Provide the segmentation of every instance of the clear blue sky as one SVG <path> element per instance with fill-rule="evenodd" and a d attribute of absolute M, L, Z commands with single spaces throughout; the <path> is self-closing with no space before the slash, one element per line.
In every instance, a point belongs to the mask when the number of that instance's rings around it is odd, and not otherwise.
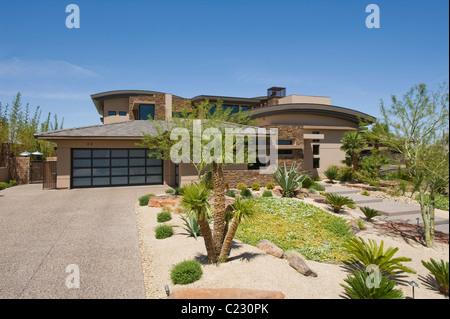
<path fill-rule="evenodd" d="M 286 86 L 288 94 L 330 96 L 334 105 L 347 107 L 378 116 L 380 98 L 388 102 L 391 94 L 401 95 L 414 85 L 423 82 L 434 88 L 442 81 L 448 82 L 449 66 L 449 2 L 445 0 L 400 0 L 292 1 L 242 0 L 116 1 L 48 0 L 44 1 L 0 0 L 0 101 L 4 104 L 10 102 L 18 91 L 22 92 L 24 101 L 65 118 L 65 128 L 96 124 L 100 124 L 99 117 L 90 98 L 90 94 L 119 89 L 141 89 L 165 92 L 187 97 L 203 94 L 251 97 L 264 95 L 270 86 Z M 80 7 L 81 29 L 66 29 L 66 5 L 76 3 Z M 380 9 L 381 29 L 367 29 L 365 23 L 367 15 L 364 8 L 371 3 L 377 4 Z"/>

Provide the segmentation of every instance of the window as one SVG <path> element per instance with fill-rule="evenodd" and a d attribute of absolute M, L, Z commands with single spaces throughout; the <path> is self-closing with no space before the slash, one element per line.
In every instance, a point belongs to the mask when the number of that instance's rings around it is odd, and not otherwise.
<path fill-rule="evenodd" d="M 241 111 L 243 112 L 248 110 L 248 106 L 241 106 Z"/>
<path fill-rule="evenodd" d="M 313 131 L 312 134 L 317 135 L 321 133 L 318 131 Z M 317 143 L 321 141 L 317 139 L 313 139 L 312 142 Z"/>
<path fill-rule="evenodd" d="M 155 113 L 155 106 L 153 105 L 149 105 L 141 104 L 139 107 L 139 120 L 148 120 L 150 116 L 153 120 L 154 119 Z"/>
<path fill-rule="evenodd" d="M 313 155 L 319 155 L 319 149 L 320 145 L 313 145 Z"/>
<path fill-rule="evenodd" d="M 320 158 L 313 158 L 313 169 L 317 169 L 320 168 Z"/>
<path fill-rule="evenodd" d="M 119 116 L 125 116 L 128 114 L 125 112 L 119 112 Z"/>
<path fill-rule="evenodd" d="M 109 116 L 113 116 L 117 115 L 117 112 L 115 111 L 109 111 L 108 114 Z"/>
<path fill-rule="evenodd" d="M 293 141 L 291 140 L 278 140 L 278 145 L 293 145 Z"/>
<path fill-rule="evenodd" d="M 278 155 L 291 155 L 293 154 L 292 150 L 288 150 L 282 149 L 283 150 L 278 150 Z"/>
<path fill-rule="evenodd" d="M 224 110 L 231 109 L 231 113 L 229 114 L 234 114 L 239 112 L 239 106 L 237 105 L 222 105 L 222 107 Z M 210 109 L 210 114 L 213 115 L 216 109 L 216 105 L 213 105 Z M 242 112 L 243 110 L 244 112 L 244 107 L 242 107 Z M 245 110 L 247 110 L 247 107 L 245 107 L 246 108 Z"/>

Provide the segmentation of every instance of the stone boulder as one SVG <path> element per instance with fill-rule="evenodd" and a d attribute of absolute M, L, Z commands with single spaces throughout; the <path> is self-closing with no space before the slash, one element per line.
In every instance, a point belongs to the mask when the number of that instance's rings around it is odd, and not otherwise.
<path fill-rule="evenodd" d="M 308 267 L 303 259 L 298 255 L 293 255 L 288 258 L 289 265 L 300 273 L 305 276 L 318 277 L 317 273 L 312 270 Z"/>
<path fill-rule="evenodd" d="M 181 202 L 181 197 L 158 196 L 156 196 L 156 197 L 152 197 L 149 199 L 148 206 L 151 207 L 162 207 L 170 205 L 172 206 L 176 206 Z"/>
<path fill-rule="evenodd" d="M 169 299 L 285 299 L 285 295 L 279 291 L 251 290 L 253 289 L 228 288 L 182 288 L 176 289 L 170 293 Z"/>
<path fill-rule="evenodd" d="M 264 239 L 260 241 L 259 241 L 257 245 L 257 249 L 258 248 L 269 254 L 278 258 L 282 258 L 283 256 L 283 250 L 281 249 L 273 243 L 268 240 Z"/>

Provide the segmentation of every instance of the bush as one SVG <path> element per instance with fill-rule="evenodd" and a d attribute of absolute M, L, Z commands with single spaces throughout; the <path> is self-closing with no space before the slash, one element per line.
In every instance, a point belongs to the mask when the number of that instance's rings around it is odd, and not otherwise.
<path fill-rule="evenodd" d="M 19 184 L 14 180 L 9 180 L 9 183 L 7 183 L 7 187 L 11 187 L 16 186 Z"/>
<path fill-rule="evenodd" d="M 344 289 L 347 296 L 352 299 L 402 299 L 403 295 L 402 290 L 394 289 L 395 283 L 391 281 L 386 276 L 380 275 L 379 279 L 379 283 L 376 288 L 375 282 L 372 286 L 367 285 L 367 281 L 370 280 L 367 272 L 363 271 L 355 271 L 352 276 L 348 275 L 344 281 L 349 285 L 341 284 Z"/>
<path fill-rule="evenodd" d="M 184 285 L 192 283 L 200 279 L 202 275 L 202 271 L 200 263 L 194 260 L 190 261 L 184 261 L 175 265 L 171 271 L 171 279 L 173 284 L 177 284 Z"/>
<path fill-rule="evenodd" d="M 7 188 L 7 184 L 3 182 L 0 182 L 0 190 L 6 189 Z"/>
<path fill-rule="evenodd" d="M 166 192 L 164 193 L 169 194 L 174 194 L 175 192 L 175 190 L 171 188 L 164 191 Z"/>
<path fill-rule="evenodd" d="M 361 195 L 366 196 L 370 196 L 370 193 L 366 190 L 365 190 L 361 192 Z"/>
<path fill-rule="evenodd" d="M 142 206 L 147 206 L 149 201 L 149 198 L 156 196 L 153 194 L 149 194 L 147 195 L 146 195 L 139 197 L 139 205 Z"/>
<path fill-rule="evenodd" d="M 268 190 L 267 190 L 263 192 L 262 197 L 271 197 L 273 196 L 272 191 Z"/>
<path fill-rule="evenodd" d="M 440 263 L 436 262 L 434 259 L 430 259 L 430 262 L 421 261 L 423 265 L 427 268 L 439 283 L 439 287 L 438 288 L 439 292 L 447 296 L 449 296 L 449 262 L 444 262 L 444 260 L 440 260 Z"/>
<path fill-rule="evenodd" d="M 247 189 L 243 189 L 240 194 L 243 197 L 253 197 L 253 196 L 250 190 L 246 188 Z"/>
<path fill-rule="evenodd" d="M 355 205 L 353 200 L 347 197 L 330 193 L 326 193 L 325 195 L 328 203 L 332 206 L 335 213 L 339 213 L 342 207 L 346 205 L 346 206 L 353 207 Z"/>
<path fill-rule="evenodd" d="M 367 221 L 371 221 L 371 219 L 377 216 L 381 216 L 377 210 L 367 207 L 361 207 L 360 209 L 364 214 L 366 217 Z"/>
<path fill-rule="evenodd" d="M 243 183 L 239 183 L 237 186 L 237 189 L 243 191 L 241 190 L 247 189 L 247 185 Z"/>
<path fill-rule="evenodd" d="M 269 190 L 273 190 L 275 188 L 276 184 L 273 182 L 269 182 L 266 184 L 266 188 Z"/>
<path fill-rule="evenodd" d="M 333 168 L 329 168 L 328 170 L 324 171 L 324 175 L 328 178 L 329 182 L 334 183 L 334 181 L 339 175 L 339 171 L 337 169 Z"/>
<path fill-rule="evenodd" d="M 317 184 L 316 181 L 309 176 L 307 176 L 307 178 L 306 176 L 302 182 L 302 187 L 305 188 L 309 189 L 310 188 L 315 184 Z"/>
<path fill-rule="evenodd" d="M 343 181 L 353 181 L 354 177 L 354 169 L 351 167 L 341 167 L 339 170 L 339 174 L 337 178 L 338 180 Z"/>
<path fill-rule="evenodd" d="M 156 239 L 162 239 L 170 237 L 173 235 L 173 231 L 172 226 L 165 225 L 161 225 L 155 228 L 155 235 Z"/>
<path fill-rule="evenodd" d="M 157 221 L 161 223 L 164 222 L 170 221 L 172 218 L 171 213 L 169 212 L 161 212 L 157 214 Z"/>
<path fill-rule="evenodd" d="M 175 190 L 174 195 L 178 196 L 182 196 L 183 194 L 183 188 L 177 187 Z"/>
<path fill-rule="evenodd" d="M 259 191 L 260 189 L 260 184 L 258 183 L 253 183 L 252 186 L 252 190 L 255 191 Z"/>
<path fill-rule="evenodd" d="M 225 192 L 226 196 L 233 197 L 234 199 L 235 195 L 234 191 L 230 190 L 228 190 Z"/>
<path fill-rule="evenodd" d="M 315 190 L 321 192 L 319 191 L 324 191 L 325 189 L 326 188 L 322 185 L 316 182 L 315 182 L 309 187 Z"/>
<path fill-rule="evenodd" d="M 308 189 L 308 192 L 311 194 L 315 194 L 318 192 L 313 188 L 312 187 Z"/>

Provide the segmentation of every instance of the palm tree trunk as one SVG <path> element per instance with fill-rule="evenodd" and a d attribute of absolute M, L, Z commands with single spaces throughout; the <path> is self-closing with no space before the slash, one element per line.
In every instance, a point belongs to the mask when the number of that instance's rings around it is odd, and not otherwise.
<path fill-rule="evenodd" d="M 210 263 L 216 263 L 217 258 L 217 254 L 216 254 L 213 236 L 212 236 L 210 227 L 207 219 L 206 216 L 198 216 L 199 225 L 201 230 L 202 235 L 204 239 L 205 246 L 207 251 L 208 258 Z"/>
<path fill-rule="evenodd" d="M 219 262 L 223 263 L 227 261 L 231 247 L 232 242 L 237 231 L 239 225 L 237 220 L 234 217 L 233 219 L 229 225 L 228 231 L 225 238 L 221 251 L 219 258 Z"/>
<path fill-rule="evenodd" d="M 353 166 L 355 171 L 359 171 L 359 165 L 358 156 L 359 154 L 355 152 L 352 154 L 353 162 Z"/>
<path fill-rule="evenodd" d="M 212 164 L 213 177 L 214 189 L 214 222 L 213 235 L 215 247 L 216 256 L 219 256 L 220 254 L 224 239 L 225 216 L 226 214 L 225 200 L 224 185 L 223 166 L 214 162 Z"/>

